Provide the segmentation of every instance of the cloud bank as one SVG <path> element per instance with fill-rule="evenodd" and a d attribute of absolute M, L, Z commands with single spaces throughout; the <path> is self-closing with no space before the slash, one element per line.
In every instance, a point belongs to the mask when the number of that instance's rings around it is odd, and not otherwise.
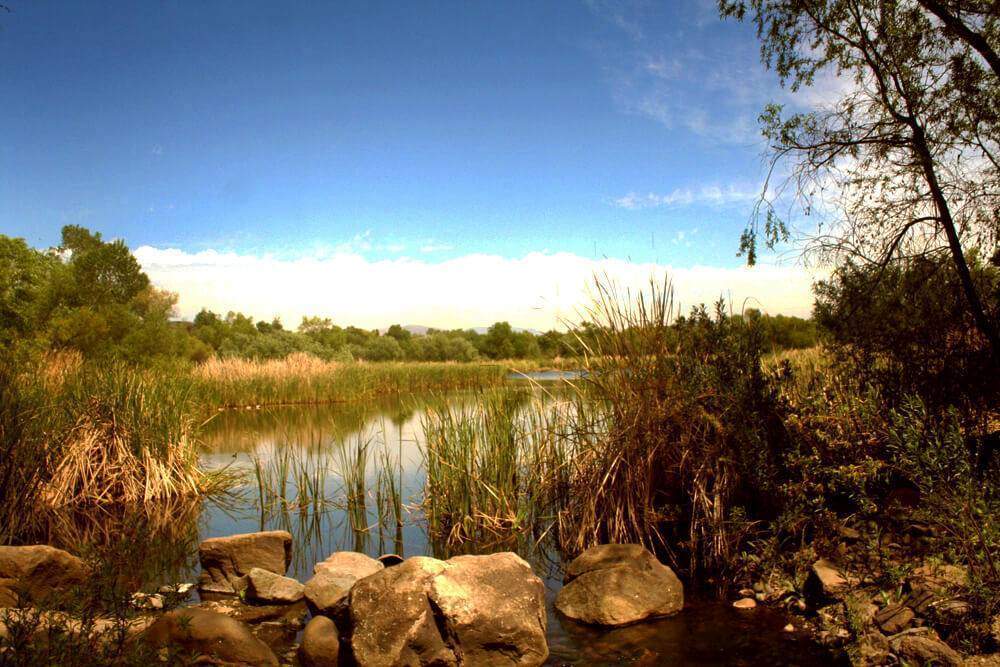
<path fill-rule="evenodd" d="M 330 317 L 338 324 L 377 328 L 396 322 L 446 328 L 484 326 L 503 319 L 515 325 L 543 330 L 580 320 L 581 308 L 589 304 L 594 275 L 608 276 L 623 288 L 636 290 L 669 275 L 675 289 L 675 300 L 685 311 L 697 303 L 712 303 L 722 295 L 739 311 L 745 304 L 768 312 L 807 316 L 811 307 L 811 275 L 799 266 L 761 266 L 750 268 L 722 268 L 702 266 L 680 268 L 608 258 L 595 260 L 568 253 L 530 253 L 520 258 L 505 258 L 497 255 L 471 254 L 435 263 L 409 258 L 371 260 L 352 252 L 291 258 L 213 251 L 192 252 L 143 246 L 134 253 L 156 286 L 178 293 L 178 315 L 189 320 L 203 307 L 222 313 L 235 309 L 263 320 L 278 316 L 289 326 L 296 326 L 304 314 Z"/>

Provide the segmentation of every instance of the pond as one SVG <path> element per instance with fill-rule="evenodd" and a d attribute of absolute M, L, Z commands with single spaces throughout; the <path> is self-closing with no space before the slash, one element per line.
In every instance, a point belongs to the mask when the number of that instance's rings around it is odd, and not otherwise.
<path fill-rule="evenodd" d="M 225 498 L 206 501 L 197 520 L 197 539 L 263 530 L 285 529 L 294 535 L 293 561 L 289 574 L 304 582 L 311 576 L 313 565 L 337 550 L 356 550 L 375 556 L 392 553 L 402 556 L 427 555 L 443 558 L 453 555 L 446 546 L 429 538 L 419 505 L 423 488 L 421 417 L 426 406 L 459 408 L 473 398 L 467 393 L 441 397 L 413 397 L 388 399 L 367 405 L 342 404 L 219 413 L 207 426 L 203 464 L 209 468 L 245 471 L 246 481 Z M 722 665 L 743 664 L 800 665 L 829 664 L 829 656 L 800 634 L 783 632 L 786 617 L 763 607 L 749 612 L 733 609 L 728 603 L 707 598 L 690 600 L 684 611 L 675 617 L 623 628 L 604 630 L 578 625 L 555 614 L 552 602 L 561 585 L 560 559 L 547 548 L 533 546 L 530 539 L 519 545 L 463 545 L 466 551 L 518 550 L 546 584 L 551 665 L 638 664 Z M 368 492 L 361 502 L 346 503 L 342 473 L 363 477 Z M 402 507 L 393 508 L 384 491 L 387 473 L 393 478 Z M 291 480 L 283 490 L 276 480 L 287 476 Z M 365 465 L 358 471 L 358 452 L 364 453 Z M 307 489 L 300 498 L 297 486 Z"/>

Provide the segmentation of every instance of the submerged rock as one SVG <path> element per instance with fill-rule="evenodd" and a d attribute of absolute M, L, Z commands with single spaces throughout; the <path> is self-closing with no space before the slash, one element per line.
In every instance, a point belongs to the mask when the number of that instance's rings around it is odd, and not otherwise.
<path fill-rule="evenodd" d="M 753 598 L 746 597 L 735 601 L 732 604 L 733 607 L 739 609 L 752 609 L 756 607 L 758 602 Z"/>
<path fill-rule="evenodd" d="M 658 561 L 653 554 L 639 544 L 623 545 L 601 545 L 590 548 L 569 564 L 566 571 L 566 584 L 557 595 L 555 605 L 560 612 L 571 619 L 590 624 L 613 626 L 629 624 L 651 618 L 670 615 L 682 610 L 684 602 L 683 585 L 671 569 Z"/>
<path fill-rule="evenodd" d="M 0 606 L 11 606 L 16 603 L 19 595 L 25 597 L 28 602 L 54 601 L 74 587 L 84 583 L 89 575 L 89 568 L 81 559 L 63 550 L 46 545 L 35 545 L 31 546 L 0 546 Z"/>
<path fill-rule="evenodd" d="M 199 555 L 202 571 L 199 581 L 199 592 L 206 593 L 234 594 L 245 590 L 250 569 L 257 568 L 281 575 L 285 574 L 291 561 L 292 535 L 286 531 L 268 531 L 206 539 L 199 545 Z"/>
<path fill-rule="evenodd" d="M 297 580 L 258 568 L 252 568 L 248 574 L 247 599 L 256 602 L 275 604 L 288 604 L 296 602 L 302 599 L 304 594 L 304 586 Z"/>
<path fill-rule="evenodd" d="M 159 647 L 179 646 L 188 652 L 209 657 L 221 662 L 251 665 L 255 667 L 277 667 L 279 661 L 269 647 L 254 636 L 246 625 L 228 616 L 198 608 L 186 608 L 165 613 L 150 626 L 144 636 L 149 643 Z"/>
<path fill-rule="evenodd" d="M 346 610 L 348 594 L 358 580 L 376 573 L 384 568 L 382 563 L 364 554 L 356 552 L 337 552 L 314 566 L 314 576 L 305 584 L 304 595 L 313 614 L 321 614 L 333 617 L 342 613 Z"/>
<path fill-rule="evenodd" d="M 298 658 L 303 667 L 337 667 L 339 656 L 339 642 L 338 629 L 332 620 L 324 616 L 315 616 L 308 623 L 303 633 L 301 643 L 298 652 Z"/>
<path fill-rule="evenodd" d="M 527 563 L 513 553 L 499 553 L 482 556 L 459 556 L 446 561 L 417 556 L 358 581 L 350 593 L 347 635 L 353 659 L 363 665 L 518 665 L 529 666 L 542 664 L 548 655 L 543 585 Z"/>

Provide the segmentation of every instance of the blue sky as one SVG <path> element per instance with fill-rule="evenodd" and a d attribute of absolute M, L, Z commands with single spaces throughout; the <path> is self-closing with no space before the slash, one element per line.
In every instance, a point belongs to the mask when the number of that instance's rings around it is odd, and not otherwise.
<path fill-rule="evenodd" d="M 62 224 L 81 224 L 145 249 L 150 267 L 169 248 L 203 265 L 211 254 L 296 261 L 350 254 L 371 263 L 407 260 L 434 265 L 481 254 L 514 261 L 534 252 L 620 260 L 676 268 L 739 269 L 735 249 L 763 174 L 756 116 L 769 100 L 808 106 L 814 99 L 793 100 L 761 66 L 752 27 L 718 20 L 714 0 L 649 3 L 557 2 L 340 3 L 210 2 L 103 3 L 7 1 L 13 11 L 0 17 L 0 127 L 0 233 L 23 237 L 38 247 L 54 244 Z M 182 294 L 182 311 L 196 306 Z"/>

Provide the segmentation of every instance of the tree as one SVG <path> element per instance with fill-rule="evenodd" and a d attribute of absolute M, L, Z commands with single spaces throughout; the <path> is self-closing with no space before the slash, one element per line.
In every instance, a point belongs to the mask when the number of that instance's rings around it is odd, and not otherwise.
<path fill-rule="evenodd" d="M 833 107 L 784 118 L 782 108 L 771 104 L 762 115 L 762 125 L 772 153 L 772 175 L 784 157 L 792 160 L 791 176 L 777 191 L 783 193 L 789 185 L 807 213 L 834 203 L 839 212 L 831 227 L 821 228 L 810 240 L 810 248 L 830 257 L 876 266 L 876 276 L 896 261 L 948 255 L 975 326 L 998 361 L 1000 357 L 1000 336 L 971 275 L 967 258 L 968 248 L 994 248 L 1000 236 L 1000 73 L 992 66 L 998 32 L 995 3 L 977 0 L 719 0 L 721 15 L 742 20 L 751 15 L 760 36 L 762 58 L 794 90 L 813 83 L 820 70 L 833 69 L 851 85 Z M 763 199 L 741 240 L 741 250 L 753 264 L 759 235 L 771 246 L 788 237 L 788 224 L 778 216 L 772 199 Z"/>

